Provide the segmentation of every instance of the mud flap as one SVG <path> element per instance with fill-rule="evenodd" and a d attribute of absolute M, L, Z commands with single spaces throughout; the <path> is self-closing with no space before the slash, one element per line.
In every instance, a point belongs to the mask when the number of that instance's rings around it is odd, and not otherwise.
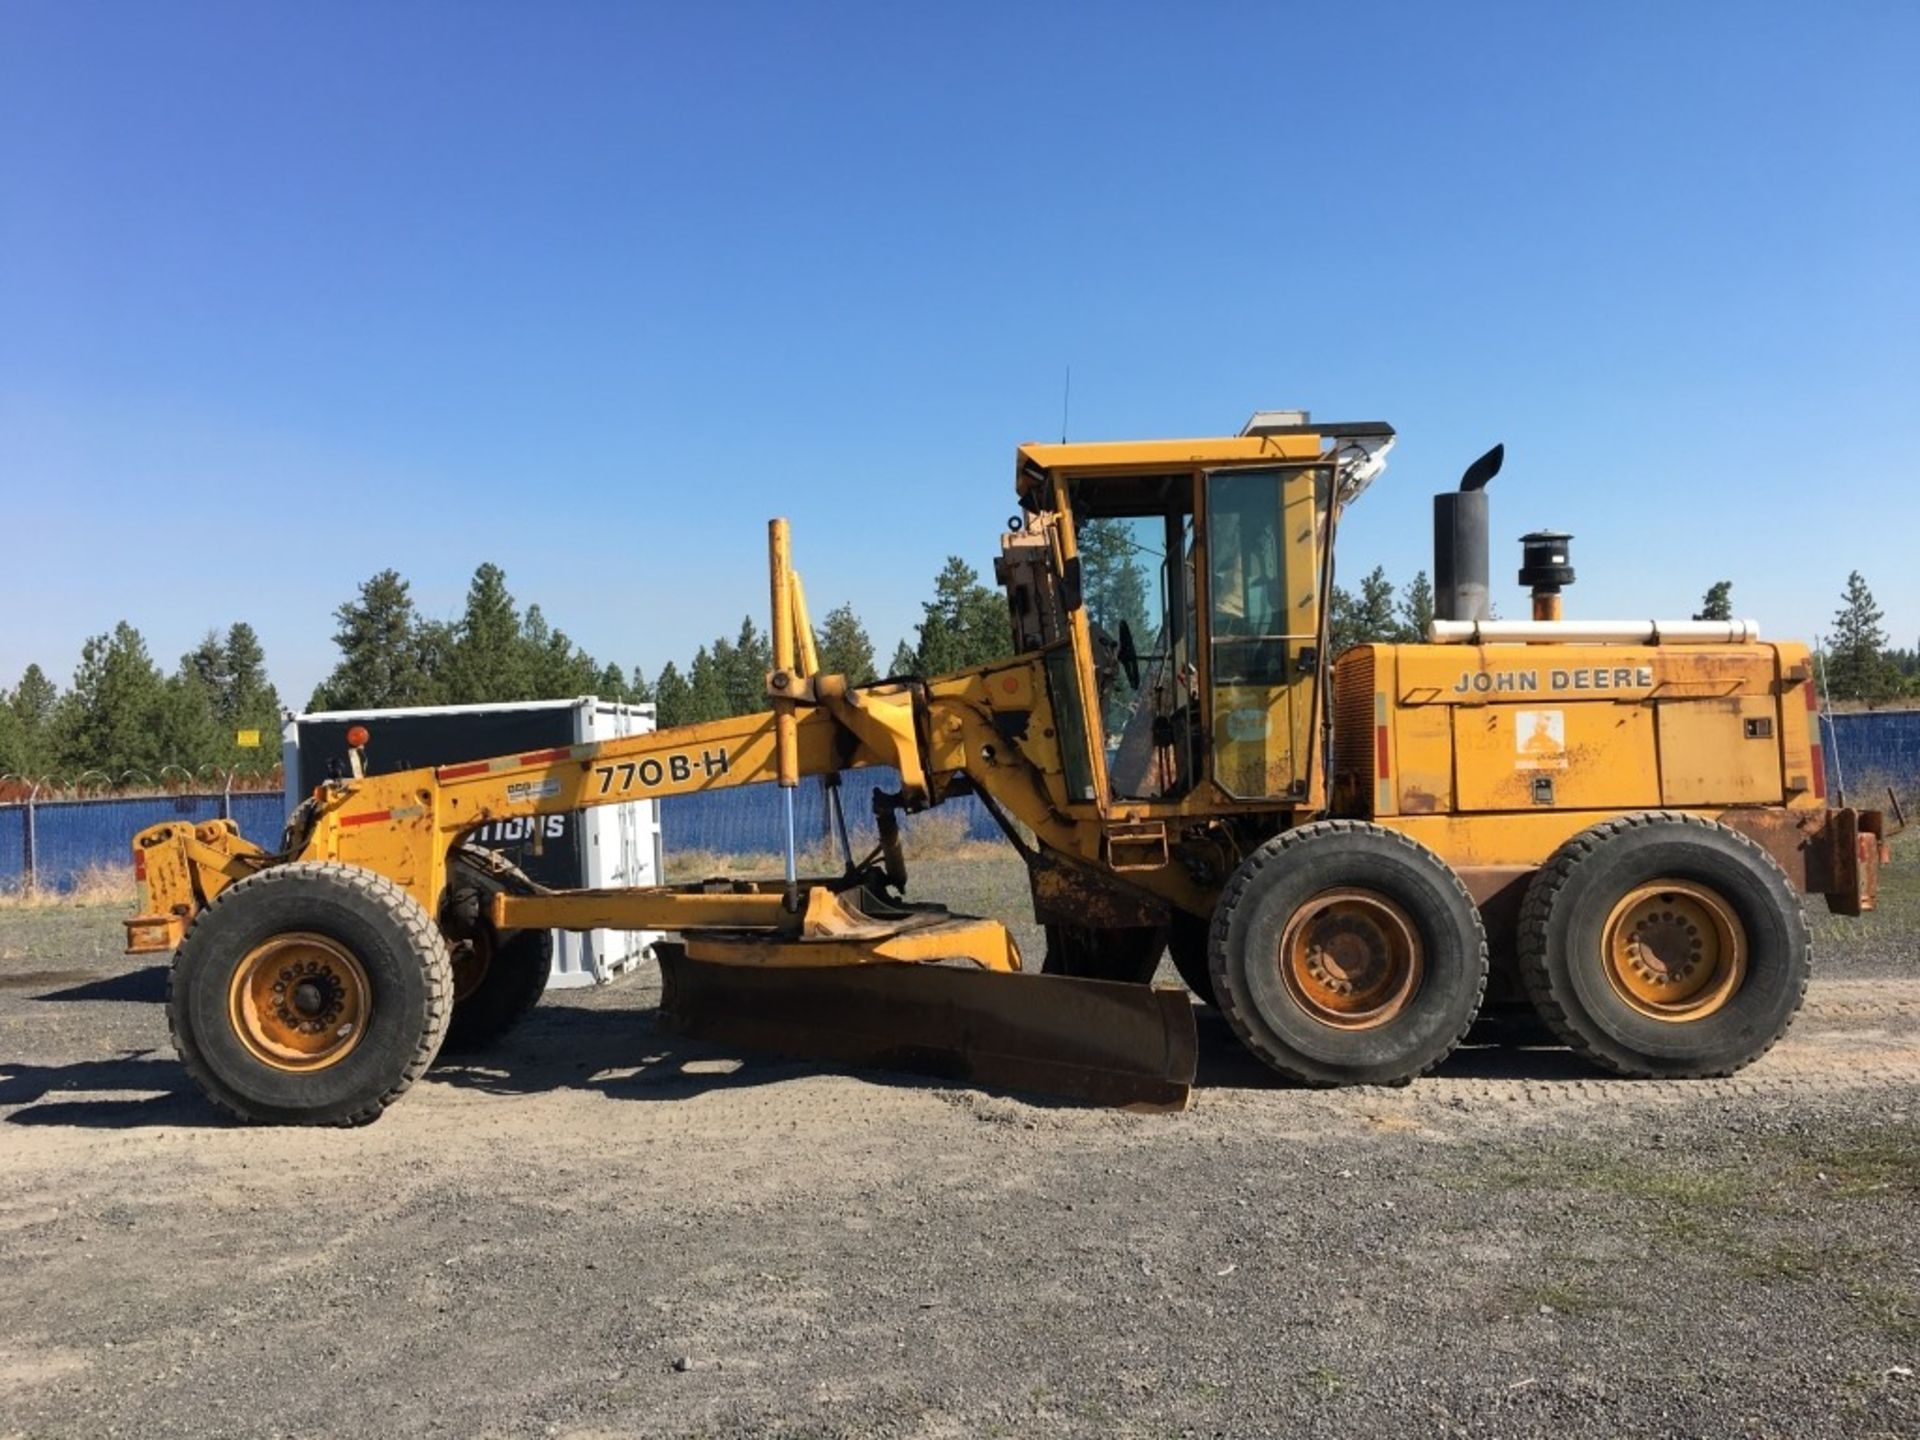
<path fill-rule="evenodd" d="M 691 959 L 682 945 L 657 945 L 663 980 L 661 1025 L 673 1033 L 787 1055 L 918 1073 L 982 1087 L 1044 1094 L 1089 1103 L 1153 1110 L 1181 1110 L 1188 1102 L 1195 1073 L 1197 1042 L 1192 1003 L 1184 990 L 1055 976 L 1008 974 L 936 964 L 883 964 L 810 967 L 725 964 Z"/>

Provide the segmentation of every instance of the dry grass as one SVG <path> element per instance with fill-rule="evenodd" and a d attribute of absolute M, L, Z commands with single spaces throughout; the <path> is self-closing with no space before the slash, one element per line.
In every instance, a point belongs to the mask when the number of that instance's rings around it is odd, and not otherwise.
<path fill-rule="evenodd" d="M 967 816 L 953 811 L 934 810 L 902 818 L 902 848 L 908 863 L 992 858 L 1010 853 L 1004 842 L 969 838 Z M 777 852 L 738 854 L 700 850 L 684 850 L 667 854 L 667 881 L 682 882 L 713 878 L 777 878 L 783 874 L 783 859 Z M 824 841 L 801 851 L 797 865 L 802 874 L 829 875 L 841 872 L 844 865 L 836 842 Z M 876 842 L 871 827 L 853 830 L 852 841 L 857 858 L 863 858 Z"/>
<path fill-rule="evenodd" d="M 80 872 L 66 889 L 28 886 L 0 890 L 0 909 L 12 909 L 102 906 L 106 905 L 127 906 L 134 902 L 136 891 L 131 868 L 125 865 L 97 864 Z"/>
<path fill-rule="evenodd" d="M 1894 804 L 1890 802 L 1890 793 L 1909 824 L 1920 823 L 1920 782 L 1894 777 L 1881 770 L 1866 770 L 1856 774 L 1848 770 L 1844 776 L 1847 803 L 1857 807 L 1887 811 L 1890 828 L 1894 822 Z M 1836 778 L 1830 767 L 1828 778 L 1830 790 L 1834 785 Z"/>

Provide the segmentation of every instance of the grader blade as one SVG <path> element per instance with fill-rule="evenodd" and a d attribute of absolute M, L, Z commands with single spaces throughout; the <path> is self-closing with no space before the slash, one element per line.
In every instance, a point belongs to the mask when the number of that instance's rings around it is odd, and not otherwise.
<path fill-rule="evenodd" d="M 663 977 L 661 1024 L 672 1033 L 759 1050 L 862 1067 L 906 1071 L 982 1087 L 1045 1094 L 1087 1103 L 1151 1110 L 1182 1110 L 1190 1098 L 1198 1048 L 1191 1001 L 1183 990 L 1054 976 L 1006 974 L 929 963 L 766 967 L 691 959 L 682 945 L 657 946 Z"/>

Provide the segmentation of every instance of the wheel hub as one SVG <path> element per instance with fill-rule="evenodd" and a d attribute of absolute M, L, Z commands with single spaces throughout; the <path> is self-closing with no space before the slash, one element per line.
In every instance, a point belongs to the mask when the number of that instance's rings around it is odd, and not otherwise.
<path fill-rule="evenodd" d="M 302 932 L 277 935 L 253 949 L 236 968 L 229 989 L 229 1016 L 235 1036 L 255 1058 L 276 1069 L 298 1071 L 326 1068 L 342 1059 L 358 1044 L 371 1009 L 371 988 L 363 965 L 347 948 L 331 938 Z"/>
<path fill-rule="evenodd" d="M 1424 969 L 1424 950 L 1410 918 L 1394 902 L 1373 891 L 1341 888 L 1318 895 L 1301 907 L 1289 922 L 1280 942 L 1278 964 L 1285 989 L 1298 1006 L 1315 1020 L 1342 1029 L 1362 1029 L 1384 1024 L 1402 1011 L 1418 989 Z"/>
<path fill-rule="evenodd" d="M 1701 1019 L 1718 1011 L 1737 991 L 1745 975 L 1747 946 L 1744 928 L 1723 897 L 1708 887 L 1692 881 L 1665 879 L 1635 887 L 1615 906 L 1606 923 L 1602 942 L 1607 976 L 1617 995 L 1639 1013 L 1661 1020 L 1679 1022 Z"/>

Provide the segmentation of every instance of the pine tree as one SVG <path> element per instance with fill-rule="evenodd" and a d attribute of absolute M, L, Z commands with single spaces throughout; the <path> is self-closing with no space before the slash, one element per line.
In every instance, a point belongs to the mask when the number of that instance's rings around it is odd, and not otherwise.
<path fill-rule="evenodd" d="M 256 633 L 244 622 L 236 622 L 224 636 L 210 630 L 195 649 L 184 656 L 172 683 L 186 688 L 168 697 L 167 722 L 170 727 L 168 749 L 177 758 L 173 763 L 187 764 L 186 755 L 195 757 L 189 769 L 205 764 L 263 770 L 277 762 L 281 714 L 278 694 L 265 676 L 264 653 Z M 259 746 L 242 748 L 237 737 L 242 729 L 260 732 Z"/>
<path fill-rule="evenodd" d="M 599 671 L 592 690 L 602 699 L 625 703 L 630 698 L 629 685 L 623 670 L 617 663 L 610 662 Z"/>
<path fill-rule="evenodd" d="M 1077 538 L 1082 570 L 1082 589 L 1089 618 L 1117 639 L 1123 622 L 1132 631 L 1139 649 L 1155 648 L 1159 626 L 1152 616 L 1148 575 L 1140 560 L 1127 523 L 1119 520 L 1089 520 L 1079 527 Z"/>
<path fill-rule="evenodd" d="M 1832 698 L 1876 702 L 1888 698 L 1895 688 L 1895 677 L 1886 657 L 1887 637 L 1881 623 L 1883 616 L 1861 574 L 1857 570 L 1850 573 L 1841 608 L 1837 611 L 1825 661 L 1825 679 Z"/>
<path fill-rule="evenodd" d="M 691 686 L 670 660 L 663 668 L 654 687 L 655 718 L 657 727 L 664 728 L 688 723 L 693 719 Z"/>
<path fill-rule="evenodd" d="M 57 717 L 58 763 L 69 772 L 99 771 L 114 779 L 130 768 L 154 777 L 166 763 L 187 763 L 187 758 L 167 754 L 162 732 L 176 730 L 163 712 L 171 709 L 167 683 L 151 659 L 142 636 L 124 620 L 112 631 L 86 640 L 72 689 L 62 698 Z"/>
<path fill-rule="evenodd" d="M 1377 566 L 1362 578 L 1358 595 L 1336 585 L 1333 590 L 1330 620 L 1330 648 L 1335 656 L 1355 644 L 1393 641 L 1402 633 L 1401 622 L 1396 613 L 1395 592 L 1382 567 Z"/>
<path fill-rule="evenodd" d="M 447 662 L 446 688 L 449 701 L 456 704 L 507 702 L 536 698 L 532 693 L 534 677 L 529 666 L 522 623 L 503 571 L 488 561 L 477 568 L 471 581 L 466 603 Z"/>
<path fill-rule="evenodd" d="M 12 718 L 16 749 L 15 761 L 3 767 L 9 771 L 38 778 L 46 774 L 56 762 L 55 716 L 60 697 L 58 689 L 37 664 L 29 664 L 16 687 L 6 701 L 6 707 Z"/>
<path fill-rule="evenodd" d="M 633 670 L 628 688 L 628 700 L 637 703 L 652 703 L 655 698 L 653 690 L 645 678 L 644 670 L 636 665 Z"/>
<path fill-rule="evenodd" d="M 450 704 L 448 679 L 453 651 L 458 639 L 458 627 L 454 623 L 436 620 L 420 620 L 414 626 L 412 636 L 414 678 L 412 696 L 400 704 L 422 706 Z"/>
<path fill-rule="evenodd" d="M 195 649 L 182 657 L 180 667 L 182 676 L 201 687 L 212 702 L 226 693 L 230 684 L 225 644 L 217 630 L 209 629 Z"/>
<path fill-rule="evenodd" d="M 1361 642 L 1361 633 L 1357 615 L 1357 603 L 1353 593 L 1335 583 L 1330 592 L 1328 622 L 1328 644 L 1331 654 L 1336 656 L 1353 645 Z"/>
<path fill-rule="evenodd" d="M 530 604 L 522 622 L 523 664 L 527 699 L 567 699 L 594 692 L 602 672 L 591 657 L 579 650 L 563 632 L 549 627 L 538 604 Z"/>
<path fill-rule="evenodd" d="M 135 777 L 116 772 L 114 779 L 141 778 L 157 784 L 163 766 L 171 764 L 198 775 L 205 767 L 216 766 L 223 771 L 232 769 L 237 748 L 232 733 L 224 730 L 217 711 L 219 696 L 208 690 L 198 674 L 184 667 L 166 680 L 150 720 L 153 733 L 152 764 L 134 764 Z"/>
<path fill-rule="evenodd" d="M 1730 621 L 1733 617 L 1731 594 L 1731 581 L 1721 580 L 1710 586 L 1703 597 L 1701 609 L 1691 617 L 1697 621 Z"/>
<path fill-rule="evenodd" d="M 422 646 L 423 627 L 418 626 L 408 584 L 396 571 L 387 568 L 361 584 L 357 597 L 337 608 L 334 642 L 342 658 L 309 699 L 310 710 L 355 710 L 429 703 L 439 695 L 430 681 Z M 443 642 L 450 637 L 444 624 L 434 632 Z"/>
<path fill-rule="evenodd" d="M 1435 614 L 1435 599 L 1432 586 L 1426 571 L 1420 570 L 1402 591 L 1398 607 L 1399 622 L 1397 638 L 1403 643 L 1425 643 Z"/>
<path fill-rule="evenodd" d="M 23 727 L 11 704 L 11 695 L 2 697 L 7 703 L 0 703 L 0 777 L 23 777 L 29 773 Z"/>
<path fill-rule="evenodd" d="M 960 557 L 951 555 L 935 581 L 934 599 L 924 603 L 913 673 L 925 677 L 937 676 L 1006 657 L 1012 653 L 1010 622 L 1004 597 L 980 584 L 977 572 Z"/>
<path fill-rule="evenodd" d="M 919 672 L 918 662 L 915 650 L 903 639 L 898 643 L 889 667 L 888 678 L 902 678 L 916 676 Z"/>
<path fill-rule="evenodd" d="M 726 715 L 733 716 L 752 714 L 767 709 L 766 678 L 772 667 L 771 645 L 768 637 L 758 631 L 752 616 L 744 617 L 737 639 L 725 653 L 723 676 L 726 692 Z M 721 653 L 716 643 L 716 656 Z"/>
<path fill-rule="evenodd" d="M 1365 640 L 1375 642 L 1391 640 L 1398 631 L 1395 597 L 1395 588 L 1387 577 L 1383 567 L 1377 566 L 1362 578 L 1355 614 L 1356 621 Z"/>
<path fill-rule="evenodd" d="M 222 738 L 222 713 L 230 685 L 225 643 L 217 631 L 209 630 L 195 649 L 182 656 L 176 672 L 168 679 L 165 700 L 156 713 L 155 724 L 164 737 L 163 750 L 169 762 L 193 772 L 208 764 L 230 769 L 237 752 L 230 734 Z"/>
<path fill-rule="evenodd" d="M 246 622 L 236 622 L 228 629 L 224 649 L 228 687 L 220 715 L 227 732 L 225 739 L 233 748 L 236 761 L 248 769 L 269 770 L 279 761 L 279 741 L 283 710 L 278 692 L 266 677 L 264 650 L 255 631 Z M 246 729 L 259 731 L 260 746 L 246 749 L 239 748 L 235 736 Z"/>
<path fill-rule="evenodd" d="M 723 640 L 715 642 L 715 648 L 721 652 L 717 658 L 705 645 L 697 651 L 690 668 L 687 720 L 701 722 L 725 718 L 727 714 L 727 693 L 726 672 L 731 663 L 732 647 Z"/>
<path fill-rule="evenodd" d="M 842 604 L 827 613 L 818 643 L 821 670 L 827 674 L 841 674 L 853 685 L 867 684 L 875 679 L 873 645 L 850 604 Z"/>

